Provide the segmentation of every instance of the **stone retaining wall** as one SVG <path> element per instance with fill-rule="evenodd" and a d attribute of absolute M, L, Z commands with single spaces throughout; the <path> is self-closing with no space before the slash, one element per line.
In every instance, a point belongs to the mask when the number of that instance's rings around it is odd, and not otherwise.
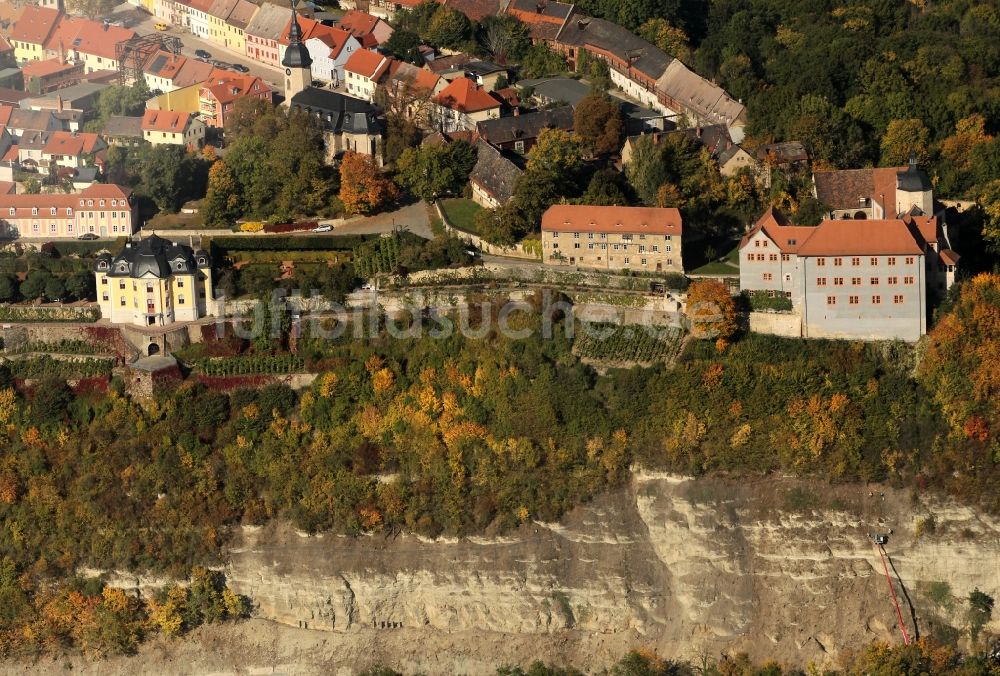
<path fill-rule="evenodd" d="M 506 247 L 493 244 L 476 235 L 457 228 L 449 222 L 439 203 L 435 203 L 434 206 L 447 232 L 456 237 L 475 247 L 480 251 L 487 254 L 532 260 L 541 262 L 540 249 L 538 253 L 528 250 L 522 243 L 512 247 Z"/>

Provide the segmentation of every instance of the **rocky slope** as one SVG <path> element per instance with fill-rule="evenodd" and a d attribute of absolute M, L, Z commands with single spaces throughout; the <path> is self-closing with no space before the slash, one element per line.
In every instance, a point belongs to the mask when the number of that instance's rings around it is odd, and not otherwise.
<path fill-rule="evenodd" d="M 826 666 L 842 662 L 848 652 L 873 640 L 901 640 L 880 558 L 867 533 L 893 531 L 887 550 L 902 584 L 900 599 L 909 633 L 930 633 L 961 622 L 963 600 L 975 586 L 996 597 L 1000 591 L 1000 522 L 946 502 L 887 489 L 856 486 L 833 487 L 778 477 L 740 483 L 641 474 L 626 488 L 575 510 L 559 524 L 531 524 L 505 537 L 428 541 L 414 536 L 349 538 L 329 535 L 308 537 L 283 524 L 244 531 L 233 544 L 226 572 L 232 586 L 256 600 L 260 616 L 297 628 L 333 632 L 330 643 L 406 646 L 381 652 L 384 660 L 437 673 L 454 673 L 480 646 L 493 646 L 486 664 L 556 657 L 583 667 L 601 667 L 632 646 L 646 645 L 668 655 L 694 658 L 744 650 L 757 658 Z"/>

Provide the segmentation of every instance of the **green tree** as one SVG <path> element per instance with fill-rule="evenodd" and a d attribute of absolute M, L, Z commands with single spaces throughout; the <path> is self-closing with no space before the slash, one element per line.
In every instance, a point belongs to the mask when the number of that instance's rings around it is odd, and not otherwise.
<path fill-rule="evenodd" d="M 415 147 L 420 143 L 421 137 L 420 131 L 414 121 L 404 114 L 386 114 L 386 136 L 383 146 L 383 159 L 386 165 L 394 165 L 406 149 Z"/>
<path fill-rule="evenodd" d="M 396 58 L 413 64 L 422 66 L 424 61 L 423 56 L 418 49 L 421 45 L 421 41 L 419 35 L 412 31 L 402 28 L 398 28 L 392 33 L 390 38 L 381 46 L 387 53 Z"/>
<path fill-rule="evenodd" d="M 592 92 L 579 101 L 574 111 L 574 131 L 585 149 L 591 156 L 615 153 L 620 150 L 624 126 L 624 122 L 619 105 L 607 95 L 596 92 Z"/>
<path fill-rule="evenodd" d="M 82 300 L 87 299 L 93 296 L 95 291 L 95 279 L 92 273 L 84 271 L 80 271 L 73 274 L 66 279 L 65 288 L 67 293 L 74 298 Z"/>
<path fill-rule="evenodd" d="M 605 169 L 594 173 L 584 194 L 579 199 L 578 203 L 597 206 L 626 206 L 630 204 L 625 192 L 625 186 L 620 173 L 612 170 Z"/>
<path fill-rule="evenodd" d="M 40 194 L 42 190 L 42 184 L 38 179 L 34 178 L 30 178 L 25 181 L 23 185 L 25 194 Z"/>
<path fill-rule="evenodd" d="M 457 141 L 448 145 L 438 146 L 425 145 L 418 148 L 410 148 L 404 151 L 397 162 L 397 178 L 402 186 L 425 201 L 431 201 L 442 195 L 456 193 L 465 184 L 476 161 L 476 148 L 465 141 Z"/>
<path fill-rule="evenodd" d="M 69 405 L 73 398 L 72 393 L 65 381 L 53 376 L 47 376 L 38 381 L 34 389 L 31 399 L 31 417 L 33 422 L 40 426 L 64 420 Z"/>
<path fill-rule="evenodd" d="M 689 40 L 684 31 L 674 26 L 666 19 L 659 17 L 655 17 L 646 21 L 639 27 L 638 35 L 673 57 L 683 61 L 688 59 L 690 55 Z"/>
<path fill-rule="evenodd" d="M 51 302 L 60 301 L 65 297 L 66 293 L 65 285 L 62 279 L 51 275 L 46 281 L 44 291 L 45 298 Z"/>
<path fill-rule="evenodd" d="M 976 642 L 983 627 L 990 621 L 994 604 L 994 599 L 977 588 L 975 588 L 970 594 L 968 599 L 969 603 L 968 617 L 970 625 L 970 636 L 973 642 Z"/>
<path fill-rule="evenodd" d="M 113 85 L 101 91 L 98 97 L 97 108 L 101 120 L 105 121 L 112 116 L 142 116 L 147 100 L 152 96 L 145 79 L 138 79 L 135 84 L 129 86 Z"/>
<path fill-rule="evenodd" d="M 38 299 L 44 296 L 47 284 L 52 274 L 45 270 L 34 270 L 29 272 L 25 279 L 20 286 L 20 292 L 23 297 L 30 300 Z"/>
<path fill-rule="evenodd" d="M 505 64 L 510 60 L 517 62 L 522 61 L 531 47 L 531 40 L 527 26 L 513 15 L 490 15 L 483 18 L 477 26 L 477 40 L 485 53 L 495 62 L 499 64 Z"/>
<path fill-rule="evenodd" d="M 223 227 L 231 225 L 243 215 L 244 206 L 239 187 L 228 165 L 223 159 L 214 163 L 209 171 L 208 184 L 205 200 L 201 211 L 207 226 Z"/>
<path fill-rule="evenodd" d="M 551 75 L 557 75 L 567 72 L 568 64 L 562 55 L 554 51 L 545 42 L 538 42 L 527 49 L 520 63 L 522 76 L 526 78 L 538 78 Z"/>
<path fill-rule="evenodd" d="M 631 186 L 642 203 L 651 206 L 657 203 L 657 191 L 667 180 L 667 171 L 662 149 L 655 144 L 652 135 L 642 135 L 637 140 L 625 173 Z"/>
<path fill-rule="evenodd" d="M 911 154 L 915 154 L 919 163 L 926 163 L 928 156 L 928 147 L 929 131 L 920 119 L 913 118 L 909 119 L 891 120 L 880 142 L 882 165 L 887 166 L 898 166 L 907 164 Z"/>
<path fill-rule="evenodd" d="M 452 49 L 462 48 L 472 37 L 472 25 L 470 21 L 464 14 L 450 9 L 442 5 L 436 11 L 424 36 L 428 42 L 436 46 Z"/>
<path fill-rule="evenodd" d="M 141 191 L 163 212 L 176 213 L 187 200 L 204 198 L 207 183 L 208 163 L 198 156 L 187 153 L 183 147 L 174 145 L 160 145 L 143 148 L 140 154 L 140 169 Z"/>
<path fill-rule="evenodd" d="M 0 275 L 0 301 L 9 302 L 16 299 L 18 291 L 17 281 L 12 275 L 8 275 Z"/>

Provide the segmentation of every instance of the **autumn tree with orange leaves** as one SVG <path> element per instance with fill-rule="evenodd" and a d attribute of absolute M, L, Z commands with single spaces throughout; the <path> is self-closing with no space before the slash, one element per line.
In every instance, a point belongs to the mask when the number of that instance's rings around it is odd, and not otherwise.
<path fill-rule="evenodd" d="M 399 189 L 391 180 L 381 174 L 373 157 L 349 151 L 343 157 L 340 166 L 340 191 L 339 196 L 347 212 L 351 214 L 369 214 L 378 210 L 397 198 Z"/>
<path fill-rule="evenodd" d="M 687 316 L 691 326 L 692 335 L 699 338 L 708 339 L 728 338 L 736 331 L 737 327 L 735 302 L 727 287 L 722 282 L 715 280 L 700 280 L 691 284 L 688 290 L 687 305 Z"/>

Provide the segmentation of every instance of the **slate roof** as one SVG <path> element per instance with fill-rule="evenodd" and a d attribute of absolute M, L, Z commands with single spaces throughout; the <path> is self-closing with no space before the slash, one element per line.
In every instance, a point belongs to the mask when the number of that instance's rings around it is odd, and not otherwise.
<path fill-rule="evenodd" d="M 269 3 L 263 3 L 245 29 L 245 33 L 266 40 L 277 41 L 281 36 L 289 22 L 290 16 L 289 9 Z"/>
<path fill-rule="evenodd" d="M 808 154 L 803 144 L 797 141 L 784 142 L 760 145 L 754 151 L 754 157 L 761 162 L 770 157 L 778 164 L 783 164 L 806 161 L 809 159 Z"/>
<path fill-rule="evenodd" d="M 135 243 L 126 241 L 125 247 L 113 258 L 107 253 L 98 257 L 95 265 L 100 266 L 102 262 L 108 265 L 108 276 L 140 278 L 150 276 L 157 278 L 164 278 L 176 273 L 190 273 L 197 269 L 194 252 L 190 247 L 161 238 L 154 234 Z"/>
<path fill-rule="evenodd" d="M 888 168 L 874 168 L 821 171 L 814 172 L 814 181 L 817 199 L 823 204 L 832 209 L 859 209 L 859 197 L 874 199 L 884 205 L 895 205 L 896 175 L 907 167 L 890 167 Z"/>
<path fill-rule="evenodd" d="M 51 125 L 53 114 L 51 110 L 37 110 L 37 111 L 21 108 L 16 108 L 11 111 L 7 124 L 7 128 L 29 131 L 35 131 L 48 130 Z"/>
<path fill-rule="evenodd" d="M 512 196 L 517 179 L 523 172 L 497 149 L 482 141 L 478 141 L 476 145 L 478 158 L 469 178 L 478 184 L 496 200 L 502 204 Z"/>
<path fill-rule="evenodd" d="M 556 108 L 480 122 L 476 124 L 478 135 L 488 142 L 495 145 L 521 140 L 537 138 L 543 129 L 553 128 L 571 131 L 574 126 L 574 118 L 572 106 L 562 106 Z"/>
<path fill-rule="evenodd" d="M 129 116 L 109 116 L 105 124 L 102 132 L 104 136 L 111 137 L 121 137 L 142 138 L 142 118 Z"/>
<path fill-rule="evenodd" d="M 521 80 L 516 83 L 519 88 L 532 88 L 536 96 L 553 101 L 561 101 L 575 107 L 590 91 L 589 86 L 575 79 L 562 77 Z"/>
<path fill-rule="evenodd" d="M 724 89 L 692 71 L 680 61 L 673 59 L 657 78 L 656 88 L 702 118 L 718 123 L 730 125 L 738 121 L 742 121 L 745 116 L 745 106 L 731 98 Z"/>
<path fill-rule="evenodd" d="M 631 57 L 637 57 L 632 62 L 632 68 L 654 80 L 662 76 L 673 59 L 658 48 L 615 23 L 600 18 L 574 17 L 559 31 L 558 41 L 563 44 L 577 46 L 589 45 L 611 53 L 623 61 L 628 62 Z"/>
<path fill-rule="evenodd" d="M 382 128 L 380 117 L 381 110 L 365 101 L 347 96 L 338 92 L 310 87 L 292 96 L 291 105 L 313 114 L 319 114 L 319 119 L 326 131 L 334 133 L 353 133 L 374 135 L 381 134 Z"/>
<path fill-rule="evenodd" d="M 897 189 L 908 192 L 921 192 L 934 189 L 928 176 L 917 164 L 916 158 L 911 156 L 907 169 L 897 174 Z"/>

